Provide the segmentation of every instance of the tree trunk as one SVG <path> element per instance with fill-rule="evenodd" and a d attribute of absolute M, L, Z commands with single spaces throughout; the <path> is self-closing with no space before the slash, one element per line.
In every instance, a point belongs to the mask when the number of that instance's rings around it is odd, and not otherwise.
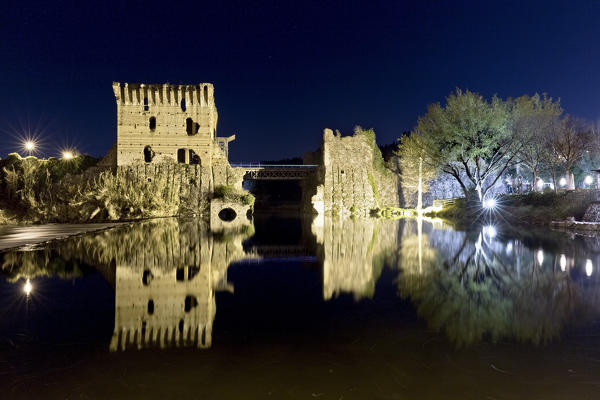
<path fill-rule="evenodd" d="M 567 188 L 569 190 L 575 190 L 575 186 L 574 177 L 572 173 L 571 172 L 571 167 L 570 167 L 566 169 Z"/>
<path fill-rule="evenodd" d="M 543 186 L 540 188 L 538 188 L 537 182 L 538 184 L 539 177 L 538 173 L 537 168 L 534 168 L 533 171 L 533 179 L 532 183 L 533 183 L 532 187 L 532 191 L 541 191 L 543 190 Z"/>
<path fill-rule="evenodd" d="M 418 188 L 417 211 L 420 216 L 421 215 L 422 209 L 422 157 L 419 157 Z"/>

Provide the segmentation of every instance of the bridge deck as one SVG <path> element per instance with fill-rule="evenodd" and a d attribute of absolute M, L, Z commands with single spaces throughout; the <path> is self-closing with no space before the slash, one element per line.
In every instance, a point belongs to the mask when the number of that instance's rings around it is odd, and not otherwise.
<path fill-rule="evenodd" d="M 245 179 L 262 180 L 292 180 L 305 179 L 314 175 L 319 165 L 270 164 L 252 163 L 230 163 L 231 167 L 241 168 L 246 170 L 244 177 Z"/>

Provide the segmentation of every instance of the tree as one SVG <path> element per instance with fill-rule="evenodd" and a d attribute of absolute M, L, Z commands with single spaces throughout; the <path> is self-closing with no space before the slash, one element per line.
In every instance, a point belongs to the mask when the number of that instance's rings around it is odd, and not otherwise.
<path fill-rule="evenodd" d="M 574 181 L 571 177 L 571 172 L 575 163 L 581 159 L 586 151 L 589 151 L 596 142 L 596 136 L 593 128 L 590 124 L 583 120 L 567 115 L 557 123 L 551 131 L 549 141 L 551 151 L 550 153 L 551 163 L 557 164 L 562 163 L 567 177 L 567 188 L 572 190 L 575 189 Z"/>
<path fill-rule="evenodd" d="M 433 166 L 456 179 L 467 198 L 471 197 L 471 189 L 475 189 L 481 202 L 489 190 L 497 183 L 504 171 L 516 162 L 516 157 L 520 149 L 520 143 L 514 140 L 514 133 L 510 127 L 509 113 L 506 103 L 494 95 L 490 103 L 477 93 L 457 89 L 455 94 L 450 94 L 446 99 L 445 108 L 438 103 L 429 106 L 427 114 L 419 119 L 416 130 L 423 136 L 427 158 L 433 162 Z"/>
<path fill-rule="evenodd" d="M 417 211 L 420 213 L 422 209 L 422 198 L 423 192 L 428 190 L 428 182 L 436 177 L 437 171 L 430 157 L 431 151 L 426 151 L 426 143 L 421 135 L 417 133 L 413 133 L 408 135 L 404 135 L 395 153 L 399 158 L 402 190 L 405 192 L 405 198 L 410 198 L 416 191 L 417 195 Z"/>
<path fill-rule="evenodd" d="M 531 170 L 532 174 L 534 188 L 539 179 L 539 174 L 547 161 L 550 157 L 550 152 L 551 148 L 549 143 L 550 135 L 555 127 L 563 111 L 560 105 L 560 100 L 554 101 L 545 94 L 541 98 L 537 93 L 532 97 L 525 95 L 513 100 L 509 101 L 513 134 L 520 144 L 519 148 L 518 159 Z"/>

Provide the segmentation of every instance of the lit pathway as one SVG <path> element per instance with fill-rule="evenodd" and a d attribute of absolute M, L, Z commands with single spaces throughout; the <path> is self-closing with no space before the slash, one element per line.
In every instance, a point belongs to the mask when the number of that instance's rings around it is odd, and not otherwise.
<path fill-rule="evenodd" d="M 105 229 L 118 225 L 117 223 L 94 223 L 90 224 L 55 224 L 33 225 L 12 225 L 0 226 L 0 250 L 5 250 L 7 249 L 32 245 L 58 239 L 63 239 L 67 237 L 83 233 Z"/>

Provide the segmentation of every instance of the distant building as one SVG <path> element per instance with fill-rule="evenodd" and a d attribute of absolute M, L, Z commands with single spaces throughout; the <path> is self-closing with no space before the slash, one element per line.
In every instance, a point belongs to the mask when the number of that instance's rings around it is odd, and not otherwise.
<path fill-rule="evenodd" d="M 217 138 L 216 133 L 217 129 L 218 115 L 214 99 L 214 89 L 212 84 L 206 83 L 191 85 L 125 83 L 113 82 L 113 88 L 117 105 L 117 131 L 116 162 L 118 166 L 141 162 L 151 163 L 156 162 L 174 161 L 179 163 L 209 165 L 213 165 L 213 158 L 225 159 L 228 152 L 228 142 L 234 140 L 234 135 L 227 138 Z M 220 148 L 224 151 L 215 153 L 215 149 Z"/>

